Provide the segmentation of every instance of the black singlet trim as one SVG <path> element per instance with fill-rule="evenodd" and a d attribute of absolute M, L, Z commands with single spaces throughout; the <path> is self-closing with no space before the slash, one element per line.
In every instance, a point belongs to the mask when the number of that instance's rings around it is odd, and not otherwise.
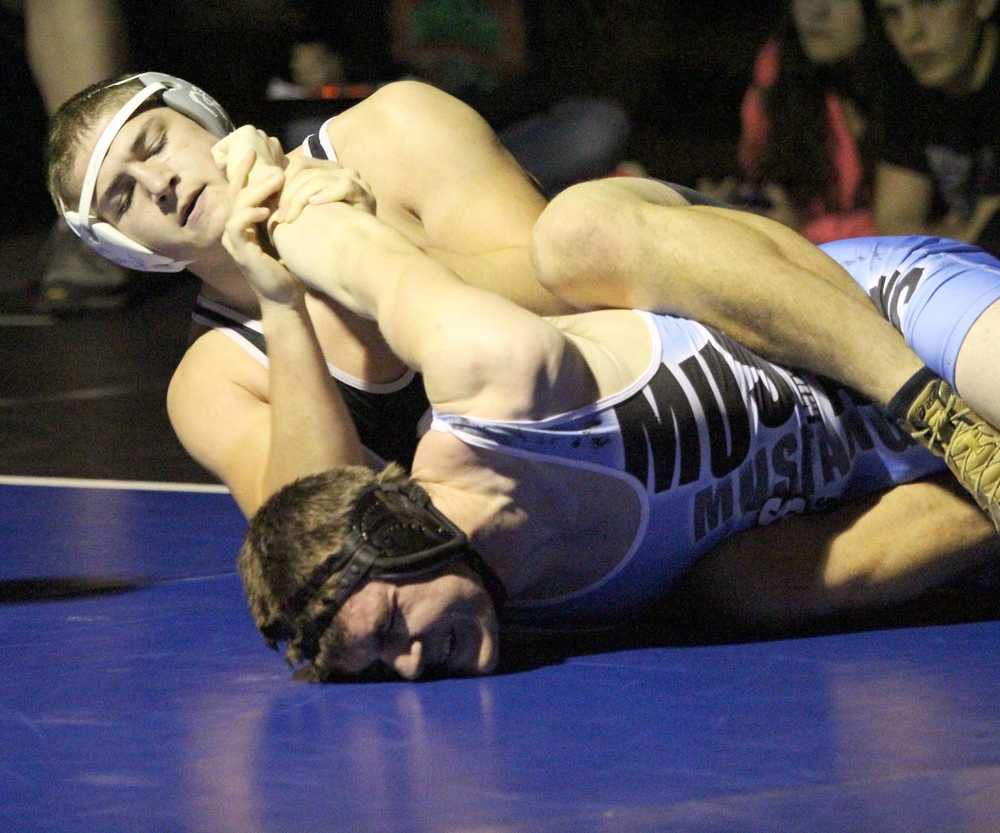
<path fill-rule="evenodd" d="M 220 313 L 210 309 L 196 302 L 194 309 L 195 313 L 211 321 L 222 328 L 233 330 L 255 346 L 259 350 L 266 355 L 266 342 L 263 334 Z"/>
<path fill-rule="evenodd" d="M 317 134 L 312 134 L 307 137 L 307 143 L 311 157 L 319 159 L 328 159 L 328 157 Z"/>

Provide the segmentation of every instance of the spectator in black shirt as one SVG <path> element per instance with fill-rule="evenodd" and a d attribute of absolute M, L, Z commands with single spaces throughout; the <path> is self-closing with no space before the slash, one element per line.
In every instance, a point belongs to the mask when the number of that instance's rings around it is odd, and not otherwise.
<path fill-rule="evenodd" d="M 998 54 L 997 0 L 874 0 L 885 31 L 906 70 L 901 73 L 899 90 L 887 98 L 885 117 L 885 144 L 876 176 L 874 205 L 876 225 L 881 234 L 928 233 L 975 242 L 997 255 L 1000 249 L 1000 60 Z"/>

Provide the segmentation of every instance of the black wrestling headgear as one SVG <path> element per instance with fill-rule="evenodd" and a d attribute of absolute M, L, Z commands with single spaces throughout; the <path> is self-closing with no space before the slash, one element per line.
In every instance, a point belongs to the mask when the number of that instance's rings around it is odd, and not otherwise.
<path fill-rule="evenodd" d="M 466 535 L 434 507 L 427 493 L 416 483 L 371 484 L 355 500 L 345 546 L 318 565 L 300 587 L 289 596 L 282 607 L 282 622 L 261 630 L 273 649 L 279 642 L 299 638 L 299 648 L 304 659 L 312 662 L 318 653 L 320 638 L 350 595 L 367 579 L 376 578 L 406 581 L 440 572 L 450 564 L 462 559 L 480 576 L 498 612 L 506 601 L 506 593 L 497 576 L 470 546 Z M 325 603 L 323 612 L 314 619 L 307 612 L 310 604 L 330 577 L 338 573 L 332 596 Z"/>

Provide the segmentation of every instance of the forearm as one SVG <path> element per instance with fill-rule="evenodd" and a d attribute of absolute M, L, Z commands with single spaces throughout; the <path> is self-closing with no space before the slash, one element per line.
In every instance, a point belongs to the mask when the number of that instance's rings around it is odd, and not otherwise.
<path fill-rule="evenodd" d="M 561 335 L 543 319 L 494 293 L 463 283 L 452 271 L 373 216 L 348 207 L 322 205 L 305 211 L 302 221 L 277 228 L 274 238 L 285 263 L 307 286 L 326 295 L 361 316 L 374 320 L 391 351 L 409 367 L 422 373 L 428 398 L 435 405 L 452 408 L 466 407 L 486 390 L 513 401 L 516 396 L 527 397 L 526 409 L 534 403 L 529 394 L 534 388 L 524 378 L 534 379 L 540 368 L 558 365 L 564 344 Z M 331 222 L 316 223 L 323 216 Z"/>
<path fill-rule="evenodd" d="M 262 324 L 268 347 L 269 366 L 268 389 L 270 405 L 270 445 L 267 463 L 262 479 L 262 500 L 284 485 L 297 478 L 342 464 L 364 464 L 365 456 L 349 411 L 328 370 L 303 298 L 291 305 L 262 302 Z"/>
<path fill-rule="evenodd" d="M 306 211 L 299 222 L 277 225 L 273 237 L 285 265 L 313 290 L 322 293 L 358 315 L 375 321 L 393 352 L 409 366 L 419 371 L 423 369 L 430 340 L 461 307 L 461 293 L 476 291 L 464 286 L 447 268 L 432 259 L 400 234 L 371 215 L 343 204 L 316 206 Z"/>

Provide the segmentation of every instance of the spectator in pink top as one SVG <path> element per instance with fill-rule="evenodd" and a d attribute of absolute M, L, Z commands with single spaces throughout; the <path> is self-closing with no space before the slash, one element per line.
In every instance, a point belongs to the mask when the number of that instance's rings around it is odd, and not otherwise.
<path fill-rule="evenodd" d="M 861 0 L 789 0 L 783 23 L 757 55 L 752 82 L 743 99 L 741 114 L 742 130 L 737 159 L 743 182 L 729 180 L 708 189 L 722 199 L 754 209 L 795 228 L 814 243 L 875 234 L 871 200 L 871 183 L 877 149 L 877 74 L 867 70 L 866 25 Z"/>

